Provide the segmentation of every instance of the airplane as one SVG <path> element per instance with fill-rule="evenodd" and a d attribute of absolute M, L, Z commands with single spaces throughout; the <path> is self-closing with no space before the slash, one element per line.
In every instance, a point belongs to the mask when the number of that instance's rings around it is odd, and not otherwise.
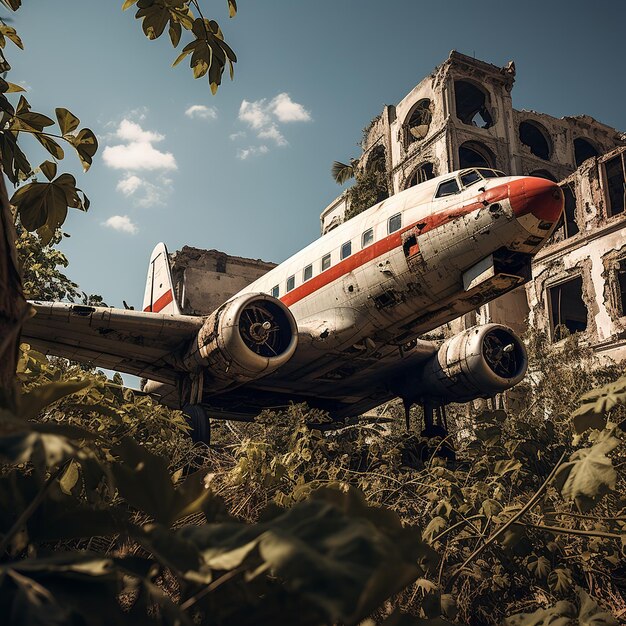
<path fill-rule="evenodd" d="M 424 338 L 425 334 L 530 280 L 530 262 L 555 229 L 564 208 L 564 195 L 556 183 L 542 178 L 506 175 L 498 170 L 474 167 L 438 176 L 394 195 L 341 224 L 248 285 L 207 316 L 182 315 L 174 292 L 166 246 L 158 243 L 151 256 L 142 311 L 58 303 L 33 302 L 37 314 L 24 324 L 23 337 L 35 350 L 147 378 L 144 389 L 171 407 L 185 410 L 198 440 L 210 439 L 210 419 L 252 420 L 265 408 L 280 408 L 297 401 L 327 411 L 333 421 L 356 417 L 398 396 L 407 408 L 416 402 L 424 406 L 426 434 L 436 426 L 443 427 L 441 410 L 449 403 L 491 397 L 520 383 L 527 369 L 527 355 L 521 339 L 507 326 L 492 323 L 475 326 L 443 341 Z"/>

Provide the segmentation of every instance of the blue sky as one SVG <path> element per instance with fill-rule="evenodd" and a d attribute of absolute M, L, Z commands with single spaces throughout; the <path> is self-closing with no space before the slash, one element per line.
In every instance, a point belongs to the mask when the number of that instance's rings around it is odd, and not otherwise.
<path fill-rule="evenodd" d="M 626 16 L 626 4 L 620 1 L 579 2 L 440 2 L 351 0 L 273 0 L 269 2 L 240 0 L 238 17 L 228 20 L 226 0 L 203 2 L 207 16 L 217 19 L 238 58 L 233 83 L 227 77 L 214 97 L 204 79 L 194 80 L 186 63 L 170 68 L 176 54 L 166 37 L 150 43 L 143 35 L 133 9 L 121 12 L 122 0 L 27 0 L 12 21 L 27 46 L 23 53 L 10 46 L 6 51 L 13 67 L 7 79 L 27 86 L 32 109 L 51 115 L 57 105 L 68 108 L 99 136 L 100 149 L 88 174 L 84 174 L 69 149 L 62 170 L 73 172 L 93 203 L 87 215 L 72 210 L 63 229 L 72 236 L 62 243 L 70 262 L 68 273 L 87 292 L 101 294 L 110 305 L 141 305 L 149 254 L 156 242 L 165 241 L 171 252 L 185 244 L 279 262 L 319 236 L 319 213 L 341 190 L 330 178 L 331 161 L 356 157 L 362 128 L 389 103 L 396 103 L 454 49 L 500 66 L 514 59 L 518 74 L 512 94 L 514 106 L 561 116 L 585 113 L 619 129 L 626 130 L 622 32 Z M 32 146 L 33 163 L 46 157 Z"/>

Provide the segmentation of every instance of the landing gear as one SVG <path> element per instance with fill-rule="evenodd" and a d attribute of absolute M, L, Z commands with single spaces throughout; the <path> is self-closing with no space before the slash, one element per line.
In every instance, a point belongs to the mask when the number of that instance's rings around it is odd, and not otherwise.
<path fill-rule="evenodd" d="M 420 434 L 422 439 L 429 440 L 424 446 L 421 451 L 421 456 L 423 461 L 427 460 L 430 456 L 434 455 L 449 461 L 454 461 L 456 457 L 455 451 L 451 445 L 448 437 L 447 418 L 445 409 L 445 405 L 433 402 L 432 400 L 424 399 L 422 404 L 424 413 L 424 427 Z M 414 402 L 407 399 L 403 399 L 405 414 L 406 429 L 408 434 L 410 431 L 410 409 Z M 434 439 L 439 439 L 439 441 L 430 442 Z"/>
<path fill-rule="evenodd" d="M 186 418 L 187 422 L 192 429 L 191 432 L 191 437 L 194 442 L 201 442 L 210 445 L 210 441 L 211 429 L 210 420 L 204 408 L 198 404 L 188 404 L 183 407 L 182 411 Z"/>

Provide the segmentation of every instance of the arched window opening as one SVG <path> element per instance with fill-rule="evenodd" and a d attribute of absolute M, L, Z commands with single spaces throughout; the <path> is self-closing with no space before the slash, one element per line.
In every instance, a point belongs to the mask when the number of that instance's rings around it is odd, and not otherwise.
<path fill-rule="evenodd" d="M 530 121 L 522 121 L 519 126 L 519 136 L 521 143 L 529 148 L 532 154 L 547 161 L 551 155 L 551 148 L 549 138 L 546 131 L 537 124 Z"/>
<path fill-rule="evenodd" d="M 366 170 L 370 172 L 375 172 L 381 174 L 385 174 L 386 170 L 386 152 L 384 146 L 379 144 L 371 152 L 365 166 Z"/>
<path fill-rule="evenodd" d="M 599 154 L 595 147 L 588 141 L 582 138 L 575 138 L 574 142 L 575 162 L 577 167 L 581 165 L 584 161 L 592 157 L 598 156 Z"/>
<path fill-rule="evenodd" d="M 414 107 L 409 118 L 407 125 L 408 132 L 407 137 L 407 143 L 421 140 L 426 137 L 432 120 L 431 101 L 428 99 L 421 99 Z"/>
<path fill-rule="evenodd" d="M 485 146 L 478 142 L 469 141 L 462 144 L 459 148 L 459 165 L 460 169 L 475 167 L 480 167 L 495 168 L 495 159 L 493 153 Z"/>
<path fill-rule="evenodd" d="M 433 163 L 427 162 L 419 166 L 415 171 L 410 178 L 408 183 L 406 187 L 407 189 L 411 187 L 427 181 L 435 177 L 434 168 Z"/>
<path fill-rule="evenodd" d="M 532 171 L 528 175 L 530 176 L 542 178 L 555 182 L 557 182 L 557 178 L 552 174 L 548 171 L 544 169 L 540 169 Z"/>
<path fill-rule="evenodd" d="M 485 92 L 472 83 L 463 80 L 459 80 L 454 82 L 455 90 L 455 100 L 457 117 L 465 124 L 486 129 L 492 127 L 494 123 L 492 115 L 487 106 L 487 100 Z"/>

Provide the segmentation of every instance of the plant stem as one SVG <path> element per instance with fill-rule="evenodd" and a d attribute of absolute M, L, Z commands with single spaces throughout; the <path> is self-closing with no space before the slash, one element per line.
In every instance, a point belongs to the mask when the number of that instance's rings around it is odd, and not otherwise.
<path fill-rule="evenodd" d="M 549 526 L 540 524 L 536 524 L 524 522 L 518 522 L 527 527 L 563 534 L 577 535 L 582 536 L 601 537 L 611 539 L 626 539 L 626 534 L 618 534 L 600 531 L 591 531 L 576 529 L 572 529 L 555 526 Z"/>
<path fill-rule="evenodd" d="M 469 556 L 456 570 L 452 575 L 446 586 L 446 593 L 450 593 L 458 577 L 465 567 L 507 530 L 511 526 L 535 505 L 554 477 L 564 458 L 567 452 L 563 452 L 555 466 L 544 482 L 522 509 L 511 518 Z"/>

